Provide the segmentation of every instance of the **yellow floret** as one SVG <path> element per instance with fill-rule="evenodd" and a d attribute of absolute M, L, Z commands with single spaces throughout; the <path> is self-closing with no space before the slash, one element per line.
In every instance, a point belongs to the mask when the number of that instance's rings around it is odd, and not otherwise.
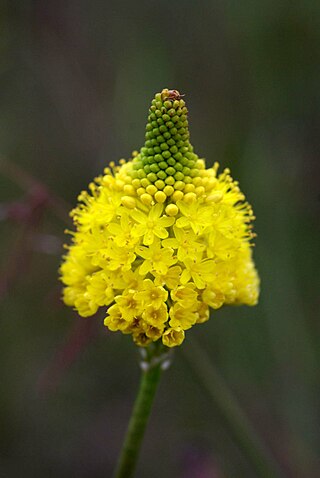
<path fill-rule="evenodd" d="M 149 306 L 148 304 L 142 314 L 144 321 L 153 326 L 158 328 L 163 326 L 167 320 L 168 318 L 168 314 L 167 307 L 165 303 L 161 303 L 160 307 L 155 307 L 155 305 L 151 303 Z"/>
<path fill-rule="evenodd" d="M 183 340 L 184 342 L 185 335 L 184 331 L 180 328 L 178 327 L 176 328 L 170 328 L 165 331 L 162 336 L 162 341 L 164 345 L 171 348 L 182 344 Z"/>
<path fill-rule="evenodd" d="M 164 288 L 160 286 L 156 286 L 153 281 L 149 279 L 144 279 L 140 285 L 141 290 L 138 294 L 139 299 L 143 301 L 147 305 L 151 304 L 155 309 L 159 309 L 163 303 L 165 303 L 168 297 L 168 292 Z"/>
<path fill-rule="evenodd" d="M 198 315 L 194 312 L 192 308 L 188 309 L 184 307 L 177 302 L 173 307 L 171 307 L 169 312 L 170 318 L 169 325 L 174 328 L 179 328 L 186 330 L 190 329 L 197 321 Z"/>

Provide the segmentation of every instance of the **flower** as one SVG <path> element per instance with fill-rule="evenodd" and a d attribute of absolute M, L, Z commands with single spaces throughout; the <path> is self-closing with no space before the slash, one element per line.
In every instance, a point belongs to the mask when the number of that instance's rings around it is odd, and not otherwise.
<path fill-rule="evenodd" d="M 151 304 L 155 309 L 159 309 L 163 303 L 167 300 L 168 296 L 168 292 L 163 287 L 155 285 L 153 281 L 149 279 L 145 279 L 141 285 L 141 292 L 137 294 L 145 304 Z"/>
<path fill-rule="evenodd" d="M 135 224 L 133 230 L 133 236 L 138 237 L 143 236 L 143 245 L 150 245 L 154 242 L 155 236 L 161 239 L 167 238 L 169 234 L 168 229 L 176 220 L 172 217 L 162 216 L 163 209 L 163 205 L 159 203 L 155 204 L 150 210 L 148 215 L 137 209 L 131 210 L 131 217 L 139 224 Z"/>
<path fill-rule="evenodd" d="M 167 307 L 165 303 L 161 303 L 160 307 L 156 307 L 152 304 L 147 305 L 142 315 L 143 318 L 146 323 L 155 327 L 162 327 L 167 320 L 168 318 L 168 314 Z"/>
<path fill-rule="evenodd" d="M 139 246 L 136 248 L 136 252 L 144 261 L 140 267 L 139 272 L 141 275 L 145 275 L 150 272 L 153 276 L 164 274 L 166 274 L 170 266 L 176 263 L 177 259 L 173 257 L 173 249 L 167 247 L 163 247 L 160 240 L 156 240 L 149 247 Z"/>
<path fill-rule="evenodd" d="M 197 320 L 197 316 L 195 312 L 194 312 L 192 308 L 189 309 L 185 308 L 178 303 L 175 303 L 170 309 L 170 318 L 169 325 L 175 329 L 180 327 L 181 329 L 186 330 L 190 328 L 195 324 Z"/>
<path fill-rule="evenodd" d="M 218 174 L 219 165 L 215 163 L 212 168 L 206 168 L 205 161 L 196 155 L 190 142 L 186 107 L 184 101 L 176 90 L 165 89 L 152 100 L 146 128 L 146 142 L 139 152 L 135 151 L 129 161 L 121 160 L 117 167 L 113 162 L 89 187 L 90 192 L 82 192 L 79 197 L 79 205 L 71 212 L 76 227 L 60 268 L 61 279 L 64 285 L 63 297 L 66 304 L 73 307 L 84 317 L 95 314 L 99 308 L 106 308 L 105 324 L 110 330 L 132 335 L 133 340 L 140 346 L 147 346 L 150 342 L 161 340 L 166 347 L 178 346 L 183 342 L 186 330 L 209 319 L 209 307 L 216 309 L 226 304 L 239 304 L 256 305 L 259 293 L 259 278 L 253 262 L 251 245 L 253 213 L 238 185 L 232 178 L 228 169 Z"/>
<path fill-rule="evenodd" d="M 198 297 L 198 293 L 195 288 L 195 285 L 192 283 L 190 283 L 185 286 L 180 286 L 175 289 L 174 288 L 171 292 L 171 296 L 172 300 L 177 302 L 179 304 L 184 308 L 191 308 L 196 302 Z"/>

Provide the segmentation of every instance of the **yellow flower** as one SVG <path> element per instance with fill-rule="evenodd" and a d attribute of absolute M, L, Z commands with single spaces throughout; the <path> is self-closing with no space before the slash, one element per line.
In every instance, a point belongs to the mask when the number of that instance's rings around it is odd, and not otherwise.
<path fill-rule="evenodd" d="M 190 308 L 195 305 L 198 297 L 198 293 L 195 289 L 195 285 L 194 283 L 190 283 L 185 286 L 181 286 L 171 291 L 171 297 L 173 301 L 177 301 L 183 308 Z"/>
<path fill-rule="evenodd" d="M 232 178 L 228 169 L 218 173 L 219 166 L 216 162 L 211 168 L 206 168 L 205 161 L 197 156 L 190 142 L 186 105 L 178 92 L 165 89 L 152 100 L 146 128 L 146 140 L 139 152 L 135 151 L 129 161 L 121 160 L 117 167 L 113 162 L 89 187 L 90 192 L 82 192 L 79 197 L 79 204 L 71 213 L 76 228 L 60 269 L 61 279 L 64 285 L 63 298 L 66 304 L 73 307 L 84 317 L 95 314 L 100 307 L 106 310 L 105 324 L 110 330 L 130 334 L 137 345 L 145 346 L 160 339 L 166 347 L 175 347 L 183 342 L 186 330 L 209 319 L 209 307 L 216 309 L 227 304 L 256 304 L 259 296 L 259 278 L 253 262 L 251 245 L 253 213 L 238 185 Z"/>
<path fill-rule="evenodd" d="M 196 323 L 203 323 L 209 320 L 210 314 L 208 305 L 204 302 L 198 302 L 197 315 L 197 319 Z"/>
<path fill-rule="evenodd" d="M 144 321 L 153 326 L 158 328 L 164 325 L 168 318 L 168 314 L 167 307 L 165 303 L 161 303 L 160 307 L 156 307 L 152 304 L 148 305 L 147 306 L 142 315 Z"/>
<path fill-rule="evenodd" d="M 199 237 L 191 230 L 186 230 L 180 229 L 176 226 L 173 226 L 173 232 L 175 237 L 163 240 L 162 243 L 164 247 L 170 247 L 177 250 L 177 254 L 178 260 L 182 262 L 188 257 L 199 256 L 206 248 L 205 244 L 198 242 L 197 240 Z"/>
<path fill-rule="evenodd" d="M 87 292 L 79 291 L 80 293 L 77 294 L 74 298 L 74 305 L 77 310 L 82 317 L 86 317 L 94 315 L 97 311 L 99 306 L 98 305 L 95 301 L 91 300 Z M 69 291 L 70 293 L 70 288 Z"/>
<path fill-rule="evenodd" d="M 225 296 L 221 291 L 212 289 L 213 288 L 209 287 L 205 289 L 203 293 L 202 298 L 208 305 L 214 309 L 217 309 L 221 307 L 225 301 Z"/>
<path fill-rule="evenodd" d="M 114 244 L 113 247 L 110 247 L 108 254 L 109 263 L 108 266 L 111 271 L 115 271 L 119 269 L 120 266 L 123 271 L 131 270 L 131 265 L 134 261 L 136 257 L 133 251 L 124 247 L 120 247 Z"/>
<path fill-rule="evenodd" d="M 132 337 L 134 342 L 140 347 L 145 347 L 148 345 L 153 341 L 152 338 L 148 337 L 143 329 L 140 330 L 142 331 L 139 331 L 132 333 Z"/>
<path fill-rule="evenodd" d="M 173 289 L 177 287 L 180 282 L 180 279 L 182 270 L 180 266 L 174 266 L 168 268 L 165 274 L 158 274 L 154 277 L 154 281 L 155 285 L 160 285 L 167 286 L 168 289 Z"/>
<path fill-rule="evenodd" d="M 135 225 L 133 229 L 133 235 L 137 237 L 143 236 L 143 245 L 151 245 L 154 240 L 154 235 L 161 239 L 168 237 L 168 231 L 166 228 L 170 227 L 176 220 L 172 217 L 162 216 L 163 208 L 163 204 L 158 203 L 152 208 L 150 210 L 148 215 L 136 209 L 131 212 L 131 216 L 138 224 Z"/>
<path fill-rule="evenodd" d="M 181 284 L 186 284 L 191 278 L 198 289 L 204 289 L 208 284 L 212 280 L 214 267 L 214 261 L 207 259 L 200 260 L 202 259 L 195 257 L 194 261 L 190 259 L 185 259 L 184 264 L 185 264 L 185 268 L 182 273 L 181 278 Z"/>
<path fill-rule="evenodd" d="M 115 297 L 115 301 L 119 308 L 123 318 L 129 322 L 141 314 L 143 310 L 143 306 L 142 302 L 137 297 L 137 293 L 133 290 L 128 290 L 130 291 L 123 292 L 123 294 Z"/>
<path fill-rule="evenodd" d="M 173 256 L 173 249 L 169 248 L 162 248 L 160 240 L 156 240 L 149 247 L 139 246 L 136 249 L 137 256 L 139 256 L 145 260 L 140 267 L 139 272 L 142 275 L 147 275 L 145 274 L 150 273 L 155 276 L 167 273 L 168 269 L 171 265 L 175 264 L 176 260 Z"/>
<path fill-rule="evenodd" d="M 181 217 L 177 219 L 176 224 L 178 228 L 189 228 L 191 227 L 194 233 L 197 234 L 201 233 L 207 227 L 211 225 L 212 221 L 212 208 L 208 206 L 204 206 L 200 203 L 196 202 L 192 204 L 187 204 L 179 200 L 177 204 L 182 215 Z"/>
<path fill-rule="evenodd" d="M 164 288 L 160 286 L 156 286 L 153 281 L 149 279 L 146 279 L 142 282 L 141 287 L 142 289 L 140 293 L 138 293 L 139 298 L 147 304 L 151 305 L 156 309 L 160 308 L 161 305 L 167 300 L 168 296 L 168 292 Z"/>
<path fill-rule="evenodd" d="M 153 341 L 155 341 L 161 338 L 164 330 L 164 324 L 157 326 L 152 325 L 146 322 L 143 322 L 142 325 L 144 332 L 147 337 Z"/>
<path fill-rule="evenodd" d="M 185 336 L 184 330 L 183 330 L 179 327 L 175 328 L 169 328 L 163 333 L 162 340 L 164 345 L 168 347 L 174 347 L 180 345 L 181 345 L 184 340 Z"/>
<path fill-rule="evenodd" d="M 124 208 L 119 209 L 120 217 L 120 223 L 113 223 L 115 222 L 110 223 L 107 229 L 114 237 L 114 241 L 116 245 L 122 248 L 126 247 L 131 248 L 129 247 L 134 247 L 138 240 L 133 236 L 132 232 L 132 228 L 133 222 L 130 218 L 129 214 Z"/>
<path fill-rule="evenodd" d="M 91 275 L 88 280 L 87 292 L 92 301 L 96 303 L 96 305 L 100 306 L 104 306 L 108 305 L 112 303 L 114 298 L 114 291 L 111 285 L 110 274 L 108 274 L 104 271 L 100 271 Z"/>
<path fill-rule="evenodd" d="M 108 327 L 110 331 L 121 331 L 125 333 L 128 327 L 128 321 L 126 321 L 123 317 L 122 313 L 119 306 L 115 304 L 108 308 L 108 315 L 105 319 L 104 321 L 104 325 Z"/>
<path fill-rule="evenodd" d="M 169 312 L 170 318 L 169 325 L 175 329 L 180 327 L 181 329 L 186 330 L 190 328 L 197 322 L 198 316 L 192 309 L 187 309 L 183 307 L 178 303 L 171 307 Z"/>

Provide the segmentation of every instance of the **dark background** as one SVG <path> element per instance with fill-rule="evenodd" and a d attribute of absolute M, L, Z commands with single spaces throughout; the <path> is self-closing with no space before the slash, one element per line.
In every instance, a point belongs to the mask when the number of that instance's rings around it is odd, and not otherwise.
<path fill-rule="evenodd" d="M 258 307 L 227 308 L 214 312 L 209 323 L 193 328 L 187 336 L 196 336 L 281 464 L 286 477 L 316 477 L 319 466 L 319 212 L 319 123 L 320 3 L 313 1 L 159 1 L 24 1 L 0 2 L 0 235 L 1 254 L 0 271 L 1 322 L 0 347 L 0 475 L 6 477 L 110 477 L 128 419 L 139 379 L 138 354 L 129 337 L 107 332 L 102 323 L 103 316 L 93 319 L 81 319 L 61 303 L 58 272 L 67 218 L 65 212 L 76 203 L 77 194 L 112 160 L 127 157 L 142 145 L 148 106 L 154 94 L 166 86 L 183 92 L 189 108 L 192 142 L 198 154 L 231 169 L 254 208 L 257 217 L 255 229 L 258 235 L 254 254 L 263 285 Z M 224 422 L 188 367 L 180 350 L 176 351 L 172 368 L 163 377 L 139 464 L 137 477 L 217 478 L 257 476 L 226 430 Z"/>

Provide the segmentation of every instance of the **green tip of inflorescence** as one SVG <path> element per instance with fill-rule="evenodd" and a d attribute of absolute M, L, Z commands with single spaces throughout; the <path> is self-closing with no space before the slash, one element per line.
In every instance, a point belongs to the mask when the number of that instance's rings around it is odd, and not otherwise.
<path fill-rule="evenodd" d="M 152 196 L 158 192 L 163 193 L 158 195 L 160 199 L 173 195 L 175 191 L 182 191 L 186 184 L 191 184 L 194 178 L 199 175 L 199 158 L 194 152 L 189 140 L 188 113 L 184 100 L 177 90 L 164 89 L 161 93 L 157 93 L 152 101 L 149 111 L 148 121 L 146 126 L 145 143 L 133 161 L 132 178 L 137 186 L 148 187 Z"/>

